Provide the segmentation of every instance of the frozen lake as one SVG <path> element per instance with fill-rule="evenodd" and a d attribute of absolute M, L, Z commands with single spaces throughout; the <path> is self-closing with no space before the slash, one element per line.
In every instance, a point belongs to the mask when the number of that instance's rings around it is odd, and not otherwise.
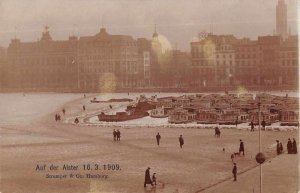
<path fill-rule="evenodd" d="M 55 111 L 59 107 L 67 102 L 83 96 L 82 94 L 59 94 L 39 93 L 25 94 L 25 96 L 21 93 L 0 93 L 0 105 L 1 109 L 0 114 L 0 126 L 6 125 L 23 124 L 28 124 L 32 121 L 36 119 L 40 118 L 50 113 Z"/>
<path fill-rule="evenodd" d="M 240 171 L 255 171 L 256 162 L 254 158 L 257 153 L 258 145 L 258 132 L 249 132 L 244 130 L 228 129 L 222 130 L 222 138 L 214 138 L 214 131 L 209 129 L 161 127 L 160 125 L 165 123 L 166 119 L 152 119 L 148 117 L 142 120 L 131 120 L 120 124 L 135 124 L 134 121 L 141 125 L 148 124 L 154 127 L 106 127 L 65 124 L 61 122 L 55 122 L 52 116 L 46 116 L 54 112 L 61 112 L 62 107 L 66 108 L 67 112 L 63 120 L 77 116 L 81 117 L 107 107 L 110 103 L 90 103 L 91 99 L 96 95 L 98 100 L 107 100 L 113 98 L 136 98 L 140 93 L 104 94 L 90 94 L 84 99 L 82 94 L 70 94 L 36 93 L 32 94 L 12 93 L 10 94 L 0 94 L 1 103 L 0 124 L 1 149 L 0 164 L 2 178 L 1 183 L 1 192 L 37 192 L 50 193 L 54 192 L 75 193 L 108 192 L 128 192 L 133 193 L 154 192 L 143 188 L 144 174 L 146 168 L 151 166 L 151 174 L 156 171 L 160 186 L 154 191 L 158 193 L 178 192 L 183 193 L 196 192 L 215 183 L 224 182 L 230 186 L 230 191 L 237 188 L 237 184 L 231 185 L 231 176 L 232 162 L 230 158 L 231 153 L 238 151 L 239 140 L 243 139 L 247 147 L 245 157 L 239 157 L 235 158 Z M 123 169 L 117 172 L 111 171 L 104 173 L 110 176 L 109 180 L 72 179 L 58 180 L 44 178 L 45 172 L 35 172 L 34 169 L 39 163 L 48 165 L 52 164 L 60 166 L 67 163 L 81 166 L 88 163 L 99 163 L 103 164 L 118 163 Z M 264 182 L 264 193 L 274 192 L 274 183 L 280 191 L 295 188 L 299 178 L 295 178 L 298 161 L 295 156 L 285 159 L 293 162 L 285 162 L 282 154 L 280 162 L 270 168 L 264 167 L 264 179 L 274 180 L 274 169 L 288 165 L 288 168 L 284 167 L 284 172 L 275 179 L 277 183 Z M 262 132 L 262 150 L 271 158 L 275 156 L 274 144 L 277 139 L 285 143 L 288 138 L 295 138 L 298 142 L 298 131 L 288 132 Z M 244 189 L 251 190 L 258 184 L 257 174 L 247 172 L 242 175 L 244 179 L 240 181 Z M 112 129 L 121 129 L 121 142 L 114 142 L 112 138 Z M 185 142 L 183 149 L 179 149 L 178 136 L 183 134 Z M 183 93 L 159 93 L 157 97 L 183 95 Z M 159 132 L 162 137 L 161 144 L 157 147 L 155 136 Z M 124 107 L 119 102 L 112 105 L 118 110 Z M 82 105 L 86 105 L 87 111 L 82 111 Z M 79 174 L 86 174 L 81 168 Z M 50 171 L 51 174 L 57 174 L 57 171 Z M 145 96 L 155 95 L 153 93 L 149 93 Z M 284 181 L 280 176 L 285 176 Z M 97 170 L 91 173 L 96 174 Z M 223 192 L 218 190 L 214 192 Z M 26 125 L 33 122 L 34 124 Z M 226 151 L 222 151 L 224 147 Z"/>

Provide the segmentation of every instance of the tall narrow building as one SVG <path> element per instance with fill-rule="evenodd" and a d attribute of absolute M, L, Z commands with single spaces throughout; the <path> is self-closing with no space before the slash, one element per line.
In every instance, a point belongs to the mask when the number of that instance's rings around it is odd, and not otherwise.
<path fill-rule="evenodd" d="M 278 0 L 277 6 L 276 9 L 276 34 L 281 36 L 281 37 L 285 39 L 288 35 L 287 30 L 287 6 L 285 2 L 285 0 Z"/>

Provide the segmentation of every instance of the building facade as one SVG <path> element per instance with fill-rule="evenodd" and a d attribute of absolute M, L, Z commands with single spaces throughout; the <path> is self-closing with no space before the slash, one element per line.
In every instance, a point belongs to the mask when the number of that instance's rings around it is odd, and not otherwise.
<path fill-rule="evenodd" d="M 236 85 L 245 85 L 252 86 L 259 85 L 260 83 L 259 72 L 260 74 L 259 68 L 261 64 L 261 60 L 260 59 L 261 55 L 259 47 L 257 43 L 257 41 L 253 41 L 248 39 L 243 39 L 239 41 L 234 45 L 236 60 L 235 66 L 236 64 L 235 73 L 235 81 Z"/>
<path fill-rule="evenodd" d="M 278 60 L 280 68 L 280 72 L 279 83 L 280 85 L 289 86 L 298 85 L 299 80 L 299 76 L 298 72 L 299 68 L 298 59 L 298 36 L 289 36 L 286 40 L 282 45 L 279 50 L 278 56 Z"/>
<path fill-rule="evenodd" d="M 78 58 L 79 74 L 79 89 L 89 91 L 91 90 L 96 91 L 113 91 L 119 87 L 124 88 L 139 86 L 139 69 L 140 65 L 138 55 L 138 46 L 137 41 L 130 36 L 120 35 L 114 35 L 108 34 L 104 28 L 101 28 L 99 33 L 93 36 L 85 37 L 80 37 L 78 45 L 78 50 L 77 54 Z"/>
<path fill-rule="evenodd" d="M 4 89 L 6 87 L 7 87 L 6 79 L 7 67 L 6 50 L 5 48 L 1 47 L 0 48 L 0 91 Z"/>
<path fill-rule="evenodd" d="M 209 34 L 205 39 L 191 43 L 191 49 L 193 80 L 194 86 L 204 87 L 206 86 L 224 88 L 241 86 L 251 88 L 266 87 L 270 89 L 285 88 L 297 88 L 298 82 L 298 36 L 288 36 L 285 40 L 280 36 L 259 36 L 257 40 L 243 39 L 238 39 L 234 37 L 221 35 L 215 35 Z"/>
<path fill-rule="evenodd" d="M 22 91 L 60 91 L 58 90 L 65 91 L 71 90 L 77 88 L 77 74 L 76 58 L 78 39 L 70 37 L 70 39 L 65 41 L 54 41 L 51 37 L 47 27 L 46 27 L 40 40 L 36 42 L 22 42 L 18 39 L 13 39 L 10 44 L 7 51 L 7 61 L 8 65 L 7 68 L 8 86 L 10 89 Z"/>
<path fill-rule="evenodd" d="M 93 36 L 81 37 L 70 36 L 68 40 L 60 41 L 53 40 L 50 34 L 48 27 L 46 27 L 40 40 L 35 42 L 22 42 L 18 39 L 12 39 L 7 51 L 7 64 L 6 73 L 7 79 L 0 82 L 7 81 L 6 87 L 12 90 L 25 91 L 61 91 L 106 92 L 112 92 L 118 89 L 143 87 L 151 85 L 151 70 L 152 64 L 155 60 L 153 54 L 151 40 L 143 39 L 134 40 L 131 36 L 121 35 L 112 35 L 106 32 L 105 28 L 101 28 L 99 32 Z"/>

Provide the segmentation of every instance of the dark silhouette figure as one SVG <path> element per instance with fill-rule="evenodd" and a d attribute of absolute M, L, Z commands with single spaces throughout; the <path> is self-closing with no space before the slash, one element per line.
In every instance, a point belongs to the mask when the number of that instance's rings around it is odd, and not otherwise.
<path fill-rule="evenodd" d="M 276 139 L 277 144 L 276 149 L 277 155 L 281 154 L 281 150 L 279 141 L 277 140 Z"/>
<path fill-rule="evenodd" d="M 110 109 L 112 109 L 112 105 L 109 105 Z"/>
<path fill-rule="evenodd" d="M 184 140 L 181 134 L 179 138 L 180 147 L 181 149 L 184 144 Z"/>
<path fill-rule="evenodd" d="M 219 128 L 217 127 L 215 127 L 215 137 L 218 137 L 219 138 L 221 134 L 221 132 Z"/>
<path fill-rule="evenodd" d="M 284 152 L 283 151 L 283 146 L 281 142 L 279 143 L 280 147 L 280 153 Z"/>
<path fill-rule="evenodd" d="M 145 172 L 145 177 L 144 186 L 145 188 L 147 184 L 151 184 L 153 187 L 153 185 L 150 175 L 150 168 L 149 166 Z"/>
<path fill-rule="evenodd" d="M 118 129 L 116 133 L 117 135 L 117 141 L 120 141 L 121 133 Z"/>
<path fill-rule="evenodd" d="M 63 107 L 62 111 L 65 116 L 66 111 Z"/>
<path fill-rule="evenodd" d="M 292 147 L 292 152 L 293 154 L 297 154 L 297 144 L 295 140 L 295 138 L 293 138 Z"/>
<path fill-rule="evenodd" d="M 234 181 L 237 181 L 237 167 L 235 162 L 234 165 L 232 172 L 234 177 Z"/>
<path fill-rule="evenodd" d="M 152 178 L 152 183 L 155 185 L 157 185 L 156 180 L 156 175 L 155 177 L 156 173 L 153 173 Z"/>
<path fill-rule="evenodd" d="M 58 121 L 58 116 L 59 115 L 55 114 L 55 121 Z"/>
<path fill-rule="evenodd" d="M 74 121 L 77 125 L 79 123 L 79 119 L 76 117 Z"/>
<path fill-rule="evenodd" d="M 161 137 L 159 133 L 158 132 L 156 136 L 157 144 L 159 147 Z"/>
<path fill-rule="evenodd" d="M 291 141 L 289 137 L 288 141 L 287 146 L 288 155 L 289 154 L 293 153 L 292 152 L 292 146 L 293 146 Z"/>
<path fill-rule="evenodd" d="M 244 155 L 244 144 L 242 140 L 240 138 L 240 145 L 239 149 L 239 153 L 240 155 L 242 151 L 243 153 L 243 157 Z"/>
<path fill-rule="evenodd" d="M 114 128 L 113 135 L 113 139 L 115 142 L 117 137 L 117 133 Z"/>
<path fill-rule="evenodd" d="M 263 128 L 264 131 L 265 129 L 266 123 L 264 119 L 261 123 L 261 125 Z"/>
<path fill-rule="evenodd" d="M 254 124 L 252 120 L 250 124 L 251 126 L 251 130 L 249 131 L 254 131 Z"/>
<path fill-rule="evenodd" d="M 83 107 L 83 111 L 87 110 L 86 109 L 84 104 Z"/>
<path fill-rule="evenodd" d="M 57 118 L 57 120 L 60 121 L 61 119 L 61 117 L 58 113 Z"/>

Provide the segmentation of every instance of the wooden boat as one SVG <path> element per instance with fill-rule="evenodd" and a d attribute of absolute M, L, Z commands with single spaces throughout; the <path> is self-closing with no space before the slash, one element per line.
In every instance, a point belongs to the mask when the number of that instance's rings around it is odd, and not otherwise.
<path fill-rule="evenodd" d="M 135 119 L 141 118 L 145 117 L 149 115 L 147 112 L 142 113 L 130 114 L 130 115 L 125 112 L 117 112 L 116 115 L 107 115 L 103 113 L 98 115 L 98 119 L 99 121 L 110 122 L 119 122 Z"/>

